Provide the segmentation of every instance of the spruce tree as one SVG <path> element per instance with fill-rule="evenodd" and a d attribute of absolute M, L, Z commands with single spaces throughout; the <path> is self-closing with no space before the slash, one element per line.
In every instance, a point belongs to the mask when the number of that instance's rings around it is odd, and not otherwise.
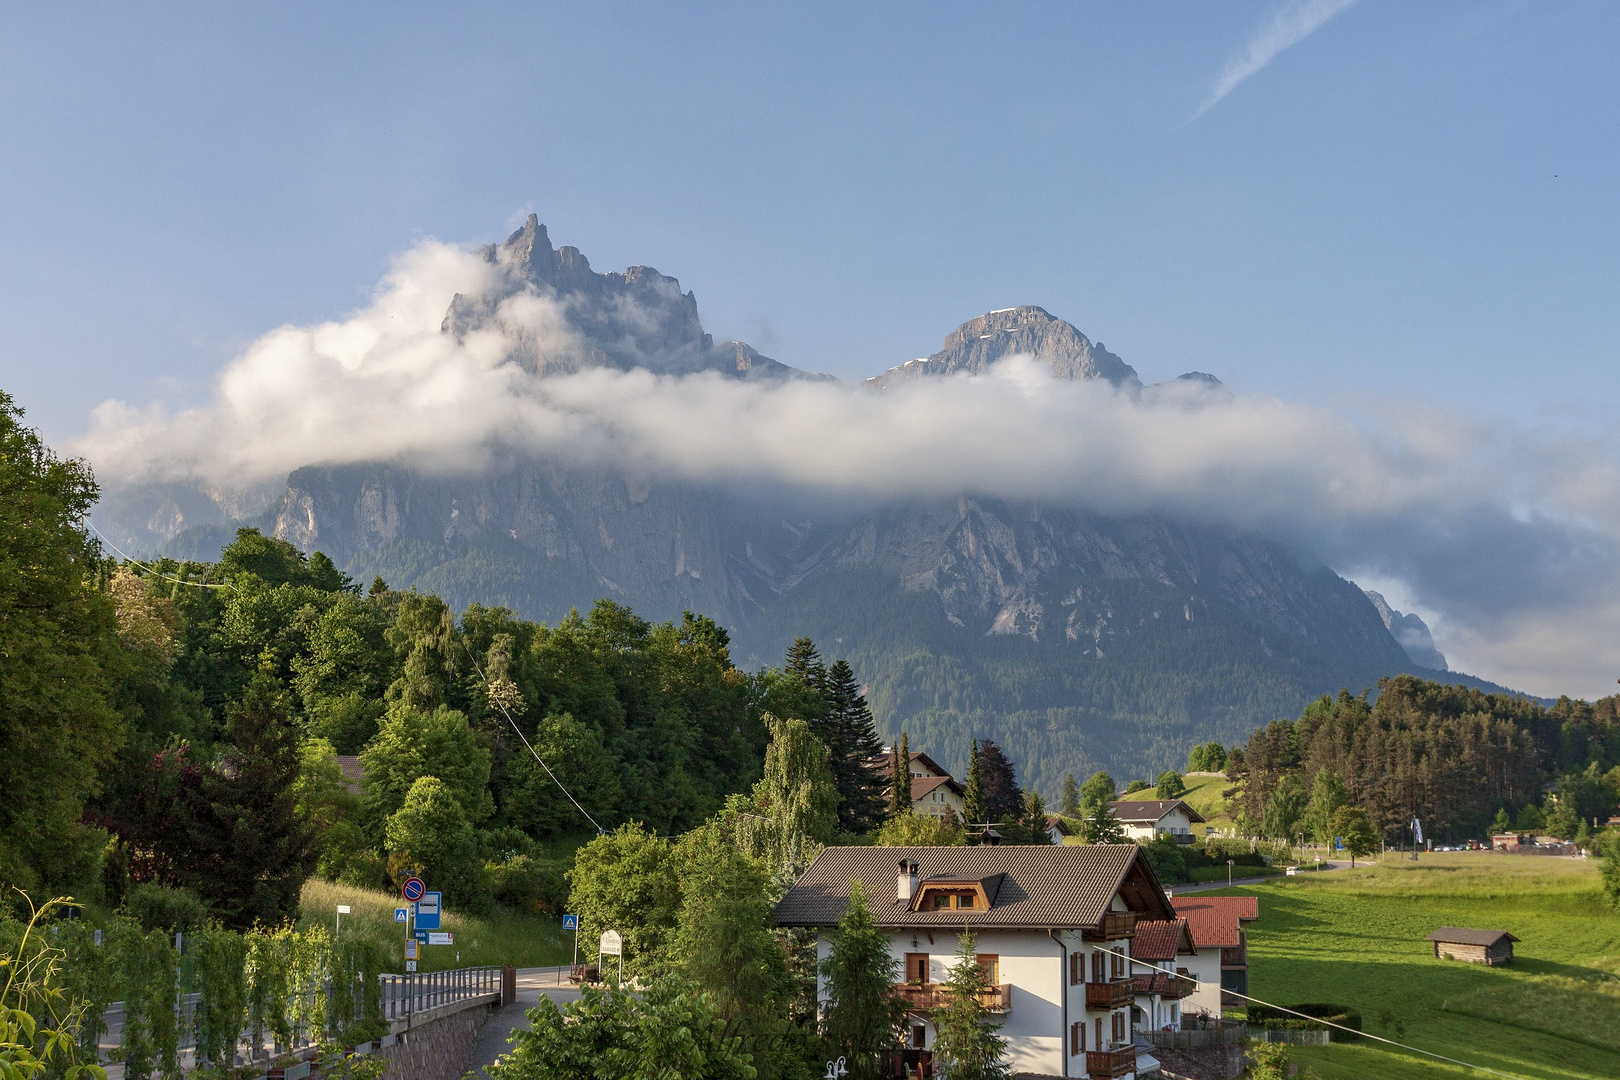
<path fill-rule="evenodd" d="M 226 769 L 209 780 L 210 824 L 206 865 L 190 867 L 189 882 L 233 928 L 248 929 L 258 922 L 271 927 L 296 916 L 302 887 L 317 862 L 312 825 L 299 815 L 297 782 L 302 762 L 298 732 L 291 716 L 287 694 L 274 678 L 262 672 L 253 675 L 239 704 L 229 707 L 225 731 L 230 747 L 225 756 Z"/>
<path fill-rule="evenodd" d="M 984 788 L 980 764 L 979 744 L 975 739 L 971 746 L 968 774 L 964 787 L 963 806 L 965 824 L 971 834 L 974 829 L 988 822 Z"/>
<path fill-rule="evenodd" d="M 1061 813 L 1065 816 L 1070 817 L 1079 816 L 1082 811 L 1079 787 L 1073 773 L 1066 774 L 1062 791 Z"/>
<path fill-rule="evenodd" d="M 870 709 L 848 662 L 840 659 L 825 673 L 823 694 L 828 714 L 817 730 L 828 750 L 828 766 L 839 795 L 838 825 L 842 832 L 854 834 L 865 833 L 880 826 L 885 816 L 884 782 L 872 765 L 882 751 Z"/>
<path fill-rule="evenodd" d="M 912 812 L 908 738 L 906 732 L 902 730 L 899 742 L 891 750 L 891 770 L 888 812 L 890 820 Z"/>
<path fill-rule="evenodd" d="M 951 1080 L 1004 1080 L 1011 1075 L 1004 1058 L 1007 1043 L 990 1021 L 983 999 L 994 988 L 977 961 L 976 936 L 965 928 L 960 937 L 954 965 L 946 985 L 948 1004 L 934 1016 L 939 1030 L 933 1051 Z"/>
<path fill-rule="evenodd" d="M 1046 826 L 1047 813 L 1044 802 L 1038 792 L 1031 790 L 1024 793 L 1024 808 L 1022 822 L 1025 828 L 1030 834 L 1031 842 L 1035 844 L 1050 844 L 1052 840 Z"/>
<path fill-rule="evenodd" d="M 899 1048 L 899 1031 L 906 1009 L 894 988 L 900 976 L 899 964 L 891 953 L 889 936 L 876 925 L 869 911 L 864 884 L 857 878 L 850 883 L 850 898 L 831 941 L 831 949 L 820 967 L 830 1000 L 824 1023 L 824 1035 L 836 1053 L 844 1057 L 851 1080 L 878 1080 L 892 1053 Z"/>

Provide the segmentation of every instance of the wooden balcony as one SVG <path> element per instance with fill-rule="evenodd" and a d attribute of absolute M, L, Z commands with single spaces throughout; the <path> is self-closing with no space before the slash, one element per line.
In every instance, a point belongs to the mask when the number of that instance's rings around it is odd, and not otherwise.
<path fill-rule="evenodd" d="M 1121 1049 L 1085 1052 L 1087 1076 L 1094 1078 L 1118 1078 L 1132 1074 L 1136 1067 L 1136 1051 L 1134 1047 L 1126 1047 Z"/>
<path fill-rule="evenodd" d="M 1137 914 L 1133 912 L 1109 912 L 1104 915 L 1100 926 L 1083 930 L 1082 935 L 1084 941 L 1104 941 L 1125 939 L 1134 937 Z"/>
<path fill-rule="evenodd" d="M 924 1014 L 946 1007 L 950 1003 L 951 992 L 947 986 L 940 984 L 896 983 L 896 993 L 905 1001 L 907 1011 Z M 978 995 L 978 1001 L 986 1011 L 995 1014 L 1005 1014 L 1010 1011 L 1012 985 L 1007 983 L 988 988 Z"/>
<path fill-rule="evenodd" d="M 1086 982 L 1086 1006 L 1088 1010 L 1105 1011 L 1129 1006 L 1133 1003 L 1135 990 L 1131 979 L 1119 979 L 1106 982 Z"/>

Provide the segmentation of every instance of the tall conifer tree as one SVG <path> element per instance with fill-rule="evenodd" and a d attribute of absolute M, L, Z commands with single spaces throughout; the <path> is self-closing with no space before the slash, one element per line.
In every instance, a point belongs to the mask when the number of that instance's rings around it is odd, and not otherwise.
<path fill-rule="evenodd" d="M 890 820 L 911 811 L 909 756 L 908 738 L 906 732 L 902 730 L 899 742 L 891 750 L 891 773 L 888 809 Z"/>
<path fill-rule="evenodd" d="M 882 751 L 870 709 L 849 664 L 839 659 L 825 674 L 823 695 L 827 705 L 827 715 L 817 731 L 828 750 L 828 766 L 839 795 L 838 826 L 845 833 L 863 833 L 879 827 L 885 816 L 884 781 L 873 766 Z"/>
<path fill-rule="evenodd" d="M 981 772 L 979 747 L 978 740 L 973 740 L 971 748 L 968 775 L 964 788 L 963 807 L 965 822 L 970 834 L 975 827 L 981 826 L 988 821 L 984 787 Z"/>

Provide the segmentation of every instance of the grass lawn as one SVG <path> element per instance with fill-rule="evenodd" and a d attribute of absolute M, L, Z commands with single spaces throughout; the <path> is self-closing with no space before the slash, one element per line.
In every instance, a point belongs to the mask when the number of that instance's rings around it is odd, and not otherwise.
<path fill-rule="evenodd" d="M 1601 900 L 1595 862 L 1479 853 L 1427 854 L 1416 864 L 1391 856 L 1381 865 L 1300 876 L 1231 891 L 1260 897 L 1260 918 L 1250 926 L 1250 994 L 1277 1005 L 1333 1001 L 1361 1009 L 1368 1032 L 1520 1077 L 1620 1077 L 1620 915 Z M 1364 1040 L 1358 1043 L 1295 1048 L 1295 1058 L 1327 1078 L 1393 1078 L 1480 1074 Z M 1520 938 L 1513 964 L 1494 968 L 1434 958 L 1426 934 L 1443 925 L 1508 930 Z"/>
<path fill-rule="evenodd" d="M 1192 773 L 1183 777 L 1188 790 L 1180 797 L 1189 805 L 1219 829 L 1232 827 L 1233 823 L 1228 815 L 1227 802 L 1222 792 L 1233 784 L 1224 774 Z M 1201 834 L 1202 826 L 1195 830 Z"/>
<path fill-rule="evenodd" d="M 545 916 L 524 916 L 501 913 L 487 918 L 447 911 L 443 915 L 443 929 L 455 934 L 455 946 L 423 946 L 418 971 L 433 971 L 484 964 L 511 964 L 521 967 L 567 964 L 572 957 L 572 935 L 563 933 L 559 919 Z M 349 904 L 353 913 L 343 917 L 343 933 L 358 929 L 386 941 L 398 942 L 396 971 L 403 971 L 404 926 L 393 921 L 394 908 L 405 904 L 398 896 L 376 890 L 339 885 L 313 878 L 303 887 L 300 922 L 320 921 L 331 927 L 337 904 Z"/>

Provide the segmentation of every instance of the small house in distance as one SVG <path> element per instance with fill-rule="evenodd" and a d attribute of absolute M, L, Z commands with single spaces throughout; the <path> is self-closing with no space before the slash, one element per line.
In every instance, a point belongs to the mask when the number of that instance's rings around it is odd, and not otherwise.
<path fill-rule="evenodd" d="M 1207 822 L 1198 812 L 1182 800 L 1143 800 L 1121 799 L 1110 803 L 1110 813 L 1122 826 L 1127 840 L 1151 842 L 1161 835 L 1170 836 L 1176 843 L 1191 844 L 1194 839 L 1191 832 L 1191 825 Z"/>
<path fill-rule="evenodd" d="M 1513 957 L 1513 943 L 1520 940 L 1507 931 L 1464 928 L 1443 927 L 1427 936 L 1433 944 L 1435 958 L 1445 957 L 1493 966 L 1510 962 Z"/>

